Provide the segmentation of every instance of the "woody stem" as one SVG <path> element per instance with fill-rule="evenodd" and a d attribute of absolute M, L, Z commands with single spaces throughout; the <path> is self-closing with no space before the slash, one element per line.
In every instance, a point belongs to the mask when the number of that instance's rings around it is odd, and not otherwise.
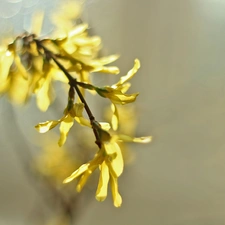
<path fill-rule="evenodd" d="M 97 130 L 95 126 L 96 123 L 98 123 L 92 113 L 86 101 L 79 88 L 77 84 L 77 80 L 71 76 L 69 72 L 66 69 L 58 60 L 54 53 L 52 52 L 43 45 L 40 40 L 35 39 L 35 41 L 39 50 L 42 48 L 45 54 L 45 55 L 48 59 L 52 59 L 62 71 L 65 75 L 69 81 L 69 85 L 75 88 L 75 90 L 77 93 L 81 101 L 84 105 L 85 110 L 88 116 L 96 139 L 95 143 L 97 144 L 100 149 L 101 147 L 101 141 Z"/>

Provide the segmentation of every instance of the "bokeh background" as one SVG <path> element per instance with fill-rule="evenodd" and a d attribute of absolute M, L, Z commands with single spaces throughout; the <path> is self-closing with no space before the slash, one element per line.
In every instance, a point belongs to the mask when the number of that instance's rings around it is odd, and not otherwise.
<path fill-rule="evenodd" d="M 87 0 L 84 7 L 83 19 L 89 22 L 92 33 L 102 36 L 104 46 L 102 54 L 118 53 L 122 56 L 118 61 L 122 74 L 127 72 L 133 64 L 134 58 L 139 58 L 142 66 L 138 74 L 133 80 L 133 90 L 141 92 L 137 102 L 139 125 L 137 135 L 153 135 L 153 143 L 146 145 L 131 145 L 135 151 L 136 159 L 127 168 L 120 180 L 120 189 L 124 200 L 121 209 L 113 208 L 110 197 L 103 203 L 98 203 L 92 194 L 86 207 L 81 211 L 75 224 L 84 225 L 95 224 L 122 225 L 127 224 L 134 225 L 138 224 L 147 225 L 183 225 L 196 224 L 200 225 L 225 224 L 225 73 L 225 0 L 136 0 Z M 2 98 L 0 104 L 0 224 L 35 224 L 32 216 L 33 211 L 37 208 L 45 209 L 45 202 L 31 183 L 30 179 L 18 158 L 31 144 L 28 136 L 26 144 L 21 139 L 21 133 L 27 138 L 26 131 L 33 132 L 33 124 L 46 119 L 46 115 L 40 113 L 34 114 L 29 105 L 22 109 L 17 106 L 12 114 L 11 106 Z M 52 11 L 58 1 L 42 0 L 22 0 L 12 1 L 0 0 L 0 32 L 7 33 L 13 27 L 16 32 L 22 31 L 28 27 L 32 13 L 39 8 L 47 12 Z M 53 28 L 46 16 L 44 34 Z"/>

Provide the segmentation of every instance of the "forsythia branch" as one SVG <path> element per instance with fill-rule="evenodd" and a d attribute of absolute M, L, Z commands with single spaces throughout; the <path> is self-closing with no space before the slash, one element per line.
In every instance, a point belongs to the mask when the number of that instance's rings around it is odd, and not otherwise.
<path fill-rule="evenodd" d="M 57 60 L 57 56 L 49 50 L 37 39 L 35 39 L 35 41 L 39 50 L 43 49 L 45 54 L 47 58 L 52 59 L 63 72 L 69 81 L 69 85 L 75 89 L 81 101 L 84 105 L 84 107 L 88 115 L 90 122 L 91 125 L 96 139 L 96 143 L 100 149 L 101 147 L 101 141 L 99 137 L 98 132 L 96 128 L 96 124 L 100 125 L 95 119 L 85 99 L 82 94 L 77 85 L 77 79 L 73 78 L 61 63 Z"/>
<path fill-rule="evenodd" d="M 27 102 L 33 93 L 36 97 L 38 106 L 42 111 L 46 111 L 53 100 L 53 81 L 59 81 L 63 83 L 68 83 L 69 87 L 67 106 L 65 109 L 61 118 L 57 120 L 51 120 L 37 124 L 35 127 L 40 133 L 45 133 L 59 125 L 60 135 L 58 143 L 60 147 L 65 144 L 68 135 L 75 121 L 81 125 L 92 129 L 98 149 L 93 159 L 85 163 L 76 169 L 69 177 L 65 178 L 63 182 L 67 183 L 79 178 L 77 185 L 77 192 L 81 191 L 94 171 L 98 169 L 100 173 L 98 185 L 95 196 L 98 201 L 102 201 L 107 197 L 108 185 L 110 185 L 114 204 L 115 207 L 120 207 L 122 203 L 122 198 L 118 189 L 118 179 L 122 174 L 124 166 L 124 152 L 126 142 L 147 143 L 151 141 L 151 136 L 143 137 L 134 137 L 133 129 L 124 129 L 122 121 L 123 115 L 122 106 L 135 101 L 139 93 L 128 94 L 127 92 L 131 85 L 129 81 L 137 72 L 140 67 L 139 59 L 135 59 L 133 68 L 129 70 L 127 74 L 120 77 L 119 81 L 115 84 L 102 87 L 98 87 L 93 84 L 90 79 L 90 73 L 97 73 L 119 74 L 119 68 L 114 66 L 107 66 L 118 58 L 118 55 L 112 55 L 105 57 L 99 58 L 98 55 L 101 43 L 101 39 L 97 36 L 90 37 L 87 31 L 88 24 L 79 24 L 61 38 L 50 38 L 40 39 L 34 34 L 25 33 L 16 37 L 14 41 L 7 46 L 0 49 L 0 94 L 7 94 L 12 102 L 21 104 Z M 96 120 L 85 98 L 85 91 L 89 91 L 93 94 L 97 94 L 101 97 L 106 98 L 110 101 L 111 114 L 110 122 L 100 122 Z M 134 124 L 135 116 L 127 112 L 124 125 Z M 83 116 L 83 110 L 87 111 L 88 119 Z M 75 92 L 78 96 L 80 101 L 75 100 Z"/>

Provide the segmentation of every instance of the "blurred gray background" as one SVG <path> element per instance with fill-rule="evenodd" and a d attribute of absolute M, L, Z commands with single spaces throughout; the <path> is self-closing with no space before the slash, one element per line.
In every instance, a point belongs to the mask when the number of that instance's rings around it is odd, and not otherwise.
<path fill-rule="evenodd" d="M 103 54 L 118 53 L 122 55 L 117 64 L 121 67 L 122 75 L 132 67 L 134 58 L 139 58 L 142 66 L 139 72 L 133 80 L 133 91 L 141 91 L 137 103 L 139 114 L 139 120 L 138 135 L 153 135 L 153 143 L 146 145 L 131 145 L 136 154 L 136 158 L 132 165 L 128 166 L 120 181 L 120 188 L 123 198 L 123 206 L 119 209 L 113 208 L 110 197 L 103 203 L 99 203 L 93 198 L 77 222 L 80 225 L 98 224 L 117 225 L 131 224 L 156 225 L 187 225 L 191 224 L 206 225 L 220 225 L 225 224 L 225 75 L 225 1 L 220 0 L 87 0 L 85 5 L 84 18 L 89 22 L 93 33 L 102 36 L 104 47 Z M 39 196 L 30 183 L 15 153 L 13 141 L 17 136 L 7 110 L 6 101 L 1 99 L 0 113 L 1 117 L 0 124 L 1 129 L 0 144 L 0 224 L 27 224 L 27 220 L 30 210 L 36 203 Z M 23 30 L 22 23 L 29 19 L 17 20 L 24 15 L 28 17 L 36 8 L 51 9 L 54 1 L 26 1 L 1 1 L 0 5 L 1 17 L 0 23 L 3 29 L 5 22 L 16 26 Z M 25 122 L 19 126 L 32 127 L 34 121 L 28 119 L 30 110 L 18 110 L 18 118 Z M 16 7 L 9 19 L 4 16 L 5 9 L 12 6 Z M 17 141 L 18 150 L 28 147 Z M 21 2 L 33 3 L 33 5 L 25 8 Z M 47 117 L 38 115 L 35 122 Z M 31 11 L 24 14 L 22 11 L 30 7 Z"/>

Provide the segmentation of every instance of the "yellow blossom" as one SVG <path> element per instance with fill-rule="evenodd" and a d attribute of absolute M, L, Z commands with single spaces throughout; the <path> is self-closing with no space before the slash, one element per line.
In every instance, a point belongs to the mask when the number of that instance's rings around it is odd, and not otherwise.
<path fill-rule="evenodd" d="M 130 87 L 131 86 L 129 82 L 126 81 L 128 81 L 134 76 L 140 67 L 140 61 L 137 59 L 135 59 L 134 64 L 134 66 L 126 75 L 121 77 L 119 81 L 115 84 L 111 86 L 105 86 L 101 88 L 100 87 L 92 86 L 94 85 L 87 83 L 89 82 L 83 83 L 79 83 L 80 86 L 86 89 L 92 90 L 96 91 L 99 95 L 105 98 L 108 98 L 114 105 L 113 107 L 115 108 L 115 114 L 116 112 L 116 108 L 114 107 L 115 105 L 116 104 L 122 105 L 134 102 L 136 99 L 139 93 L 127 94 L 126 93 L 127 91 Z"/>
<path fill-rule="evenodd" d="M 119 74 L 119 68 L 115 66 L 107 66 L 116 60 L 120 56 L 114 55 L 98 58 L 99 51 L 102 46 L 100 36 L 90 36 L 88 33 L 88 24 L 84 23 L 80 24 L 74 26 L 74 22 L 79 16 L 81 12 L 81 4 L 71 1 L 66 4 L 63 4 L 60 11 L 55 13 L 53 17 L 59 32 L 57 32 L 57 38 L 48 38 L 40 40 L 33 34 L 24 34 L 18 37 L 5 49 L 0 51 L 0 94 L 8 94 L 13 101 L 19 103 L 24 103 L 30 98 L 31 94 L 35 94 L 37 99 L 37 105 L 40 110 L 46 111 L 54 98 L 53 80 L 59 80 L 62 82 L 68 82 L 67 78 L 54 62 L 47 56 L 45 50 L 40 46 L 42 45 L 56 56 L 60 62 L 71 75 L 79 81 L 90 84 L 91 83 L 89 73 L 94 72 L 99 72 L 115 74 Z M 40 12 L 33 17 L 33 24 L 36 26 L 31 29 L 36 32 L 36 35 L 40 33 L 44 14 Z M 127 96 L 122 102 L 131 101 L 131 97 Z M 116 93 L 119 99 L 124 98 L 120 93 Z M 63 16 L 59 16 L 59 12 L 61 12 L 64 7 Z M 18 89 L 23 90 L 23 95 L 18 93 Z M 36 39 L 42 44 L 37 46 Z M 80 91 L 84 94 L 84 88 Z M 117 101 L 115 96 L 115 101 Z"/>
<path fill-rule="evenodd" d="M 110 181 L 114 205 L 116 207 L 120 207 L 122 203 L 122 199 L 118 191 L 118 185 L 117 178 L 122 174 L 123 168 L 123 160 L 122 156 L 121 151 L 118 144 L 112 140 L 108 142 L 103 142 L 102 147 L 95 156 L 93 160 L 88 163 L 82 165 L 73 173 L 69 177 L 64 180 L 64 183 L 67 183 L 80 176 L 81 177 L 77 185 L 77 191 L 80 192 L 85 184 L 86 184 L 87 180 L 92 173 L 99 167 L 100 173 L 99 181 L 96 193 L 96 199 L 99 201 L 104 201 L 107 196 L 108 182 Z"/>
<path fill-rule="evenodd" d="M 118 82 L 111 87 L 113 88 L 117 88 L 122 86 L 135 75 L 140 67 L 140 61 L 137 59 L 135 59 L 133 68 L 124 76 L 121 77 L 119 81 L 120 82 Z"/>
<path fill-rule="evenodd" d="M 96 199 L 99 201 L 104 201 L 107 196 L 108 190 L 108 183 L 110 183 L 114 205 L 116 207 L 120 207 L 122 203 L 122 198 L 118 190 L 118 179 L 121 175 L 123 171 L 124 166 L 124 162 L 123 157 L 119 143 L 124 141 L 133 142 L 146 143 L 151 141 L 151 137 L 134 138 L 124 135 L 114 135 L 112 136 L 100 126 L 94 124 L 93 126 L 97 131 L 101 140 L 101 147 L 93 159 L 87 163 L 83 164 L 79 168 L 62 182 L 67 183 L 79 177 L 81 177 L 77 185 L 77 191 L 80 192 L 86 183 L 91 174 L 99 167 L 100 173 L 98 185 L 96 192 Z"/>
<path fill-rule="evenodd" d="M 15 53 L 13 49 L 9 50 L 8 48 L 0 51 L 0 94 L 2 94 L 7 93 L 10 99 L 14 102 L 19 104 L 24 103 L 27 99 L 29 91 L 29 82 L 25 77 L 25 69 L 23 65 L 21 63 L 19 58 Z"/>
<path fill-rule="evenodd" d="M 35 95 L 36 93 L 36 100 L 38 108 L 42 111 L 46 111 L 52 102 L 54 98 L 54 94 L 53 83 L 54 80 L 58 80 L 64 83 L 68 82 L 68 80 L 65 76 L 62 71 L 61 71 L 50 63 L 51 62 L 45 61 L 42 66 L 41 71 L 37 74 L 37 78 L 33 82 L 32 90 Z"/>
<path fill-rule="evenodd" d="M 13 53 L 7 49 L 1 49 L 0 54 L 0 77 L 1 83 L 5 81 L 6 80 L 11 66 L 13 62 Z"/>
<path fill-rule="evenodd" d="M 52 89 L 52 81 L 56 75 L 52 76 L 50 64 L 45 61 L 43 64 L 43 57 L 38 53 L 36 44 L 33 40 L 28 44 L 20 43 L 22 42 L 19 38 L 12 43 L 8 45 L 8 47 L 0 52 L 0 94 L 6 93 L 14 103 L 25 103 L 30 97 L 32 93 L 37 94 L 37 105 L 41 110 L 46 111 L 53 98 Z M 29 59 L 27 61 L 21 59 Z M 33 38 L 32 36 L 26 38 Z"/>
<path fill-rule="evenodd" d="M 110 99 L 113 104 L 120 104 L 122 105 L 133 102 L 135 101 L 137 96 L 138 96 L 138 93 L 130 94 L 126 94 L 126 93 L 130 86 L 130 83 L 126 82 L 129 80 L 135 75 L 137 71 L 140 67 L 140 63 L 138 59 L 136 59 L 134 63 L 134 67 L 127 73 L 127 75 L 121 77 L 119 81 L 115 84 L 111 86 L 106 86 L 103 88 L 95 88 L 96 92 L 103 97 L 108 98 Z"/>
<path fill-rule="evenodd" d="M 63 4 L 60 9 L 60 11 L 55 12 L 52 18 L 56 26 L 56 38 L 48 39 L 48 42 L 52 42 L 54 46 L 54 50 L 70 63 L 67 68 L 68 72 L 76 73 L 76 77 L 80 82 L 90 83 L 89 73 L 94 72 L 98 72 L 115 74 L 119 74 L 119 68 L 115 66 L 105 66 L 111 63 L 118 59 L 119 55 L 111 55 L 106 57 L 98 58 L 99 51 L 102 46 L 102 42 L 100 36 L 90 36 L 88 30 L 89 26 L 85 23 L 78 24 L 74 26 L 74 23 L 72 24 L 72 20 L 75 22 L 80 15 L 81 9 L 81 4 L 70 1 L 67 5 Z"/>
<path fill-rule="evenodd" d="M 59 146 L 62 146 L 66 141 L 69 132 L 74 123 L 74 120 L 81 125 L 86 126 L 90 128 L 92 128 L 90 121 L 83 117 L 82 112 L 83 114 L 84 104 L 82 103 L 75 103 L 71 107 L 69 103 L 67 107 L 64 111 L 64 114 L 62 118 L 58 120 L 52 120 L 44 122 L 38 123 L 35 127 L 39 133 L 45 133 L 60 124 L 60 129 L 59 127 L 60 133 L 60 138 L 58 142 Z M 100 122 L 99 125 L 100 126 L 105 130 L 109 130 L 111 128 L 109 124 L 109 123 L 104 122 Z"/>
<path fill-rule="evenodd" d="M 52 40 L 57 45 L 57 49 L 60 55 L 66 59 L 69 63 L 67 68 L 68 72 L 76 73 L 76 77 L 80 82 L 90 83 L 89 73 L 94 72 L 98 72 L 115 74 L 119 74 L 119 68 L 115 66 L 105 66 L 111 63 L 118 59 L 119 55 L 111 55 L 106 57 L 98 58 L 98 53 L 101 47 L 101 41 L 100 37 L 96 36 L 89 36 L 87 30 L 89 25 L 85 23 L 78 25 L 63 38 Z M 83 75 L 85 72 L 87 76 L 83 77 Z"/>
<path fill-rule="evenodd" d="M 62 146 L 66 141 L 69 131 L 73 125 L 75 120 L 80 124 L 86 126 L 91 127 L 90 122 L 82 116 L 84 105 L 83 103 L 75 103 L 71 109 L 70 110 L 66 109 L 62 118 L 58 120 L 53 120 L 44 122 L 37 125 L 35 127 L 40 133 L 44 133 L 52 129 L 59 124 L 60 124 L 60 138 L 58 142 L 59 146 Z"/>
<path fill-rule="evenodd" d="M 124 94 L 121 90 L 112 88 L 113 87 L 103 87 L 105 88 L 100 88 L 96 89 L 97 93 L 103 97 L 110 99 L 111 102 L 115 104 L 119 104 L 123 105 L 129 103 L 131 103 L 135 101 L 137 96 L 138 96 L 138 93 L 130 94 Z"/>
<path fill-rule="evenodd" d="M 136 113 L 137 109 L 135 108 L 133 104 L 131 104 L 124 106 L 120 106 L 113 104 L 111 104 L 110 109 L 109 107 L 106 111 L 106 115 L 105 115 L 108 120 L 111 120 L 111 125 L 113 130 L 115 131 L 119 129 L 120 134 L 121 133 L 125 133 L 132 136 L 135 135 L 135 131 L 137 126 L 138 120 L 137 122 L 137 117 Z"/>
<path fill-rule="evenodd" d="M 95 137 L 95 142 L 99 148 L 93 159 L 82 165 L 62 182 L 67 183 L 77 178 L 79 178 L 76 188 L 78 193 L 81 191 L 88 180 L 95 170 L 99 170 L 99 179 L 95 196 L 98 201 L 104 201 L 108 194 L 108 186 L 111 187 L 112 198 L 115 207 L 120 207 L 122 203 L 122 198 L 119 192 L 118 181 L 123 172 L 126 147 L 125 142 L 147 143 L 152 140 L 152 136 L 144 137 L 133 137 L 136 124 L 136 120 L 130 115 L 123 118 L 126 113 L 120 114 L 118 105 L 123 105 L 134 102 L 139 94 L 137 93 L 128 94 L 127 92 L 132 85 L 128 82 L 137 72 L 140 67 L 139 59 L 135 59 L 133 68 L 124 76 L 121 77 L 117 83 L 103 87 L 97 87 L 92 85 L 90 74 L 96 72 L 113 74 L 117 75 L 120 72 L 118 67 L 108 65 L 118 59 L 118 55 L 111 55 L 99 58 L 99 52 L 102 47 L 102 39 L 98 36 L 89 36 L 89 24 L 77 22 L 80 15 L 82 3 L 77 3 L 72 0 L 62 4 L 60 8 L 52 17 L 53 22 L 56 26 L 56 32 L 52 33 L 52 38 L 37 38 L 41 31 L 44 15 L 41 11 L 33 17 L 33 33 L 30 34 L 26 33 L 16 37 L 14 41 L 5 48 L 0 49 L 0 94 L 7 94 L 11 100 L 17 103 L 26 103 L 33 93 L 36 97 L 38 109 L 46 111 L 54 99 L 54 93 L 53 82 L 57 80 L 63 83 L 67 83 L 70 87 L 68 95 L 68 104 L 62 117 L 58 120 L 51 120 L 37 124 L 35 127 L 40 133 L 44 133 L 59 125 L 60 137 L 57 144 L 61 147 L 66 142 L 68 134 L 74 124 L 74 120 L 81 125 L 91 128 Z M 70 174 L 79 161 L 76 153 L 73 158 L 68 152 L 63 149 L 54 149 L 53 145 L 46 146 L 42 147 L 44 151 L 36 162 L 36 168 L 39 173 L 50 179 L 57 182 Z M 107 123 L 99 123 L 95 118 L 86 100 L 85 95 L 85 90 L 88 90 L 110 100 L 112 113 L 111 124 Z M 74 137 L 78 140 L 76 151 L 84 159 L 92 148 L 86 147 L 89 137 L 83 138 L 83 132 L 77 132 Z M 83 117 L 84 106 L 87 114 L 90 120 Z M 79 98 L 74 105 L 75 93 Z M 124 118 L 125 126 L 119 124 Z M 126 134 L 118 134 L 114 131 L 118 131 Z M 62 170 L 62 161 L 66 163 Z M 80 147 L 82 147 L 82 154 L 80 154 Z M 80 141 L 86 141 L 85 145 Z M 111 125 L 113 130 L 110 134 Z M 76 157 L 76 161 L 72 159 Z"/>

